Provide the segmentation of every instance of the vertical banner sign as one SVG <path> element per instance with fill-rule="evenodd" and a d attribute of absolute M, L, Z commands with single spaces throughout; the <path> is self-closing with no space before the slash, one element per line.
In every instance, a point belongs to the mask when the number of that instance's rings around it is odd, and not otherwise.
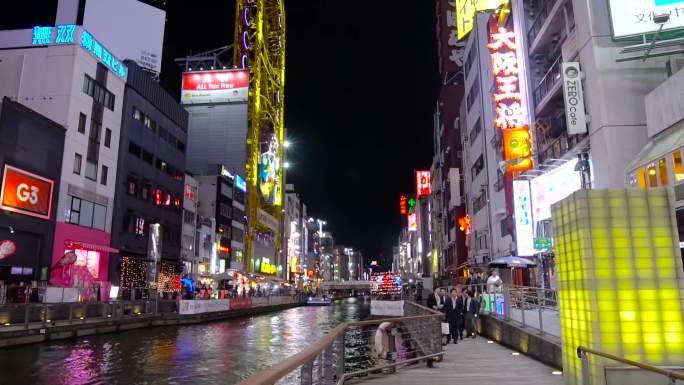
<path fill-rule="evenodd" d="M 531 256 L 535 254 L 533 224 L 530 185 L 528 180 L 513 180 L 514 200 L 514 213 L 516 233 L 517 256 Z"/>
<path fill-rule="evenodd" d="M 531 135 L 529 131 L 529 121 L 520 89 L 519 70 L 517 56 L 517 49 L 514 31 L 498 25 L 495 18 L 491 18 L 489 24 L 490 42 L 488 46 L 491 56 L 492 71 L 495 79 L 495 91 L 493 96 L 495 104 L 495 126 L 502 131 L 503 136 L 504 158 L 507 162 L 506 167 L 509 172 L 521 172 L 533 168 Z"/>
<path fill-rule="evenodd" d="M 148 261 L 152 264 L 152 268 L 148 269 L 148 282 L 152 283 L 152 285 L 156 285 L 158 276 L 159 264 L 161 259 L 162 241 L 162 236 L 161 225 L 158 223 L 149 224 L 148 253 Z"/>
<path fill-rule="evenodd" d="M 431 193 L 431 175 L 430 171 L 416 171 L 416 198 L 420 198 L 422 196 L 429 196 Z"/>
<path fill-rule="evenodd" d="M 408 216 L 408 230 L 413 232 L 417 231 L 417 214 L 415 213 L 410 213 Z"/>
<path fill-rule="evenodd" d="M 582 82 L 579 62 L 567 62 L 562 64 L 562 74 L 564 97 L 567 126 L 567 131 L 569 135 L 583 134 L 587 134 L 587 126 L 584 102 Z"/>
<path fill-rule="evenodd" d="M 405 195 L 401 195 L 400 198 L 400 214 L 403 215 L 407 215 L 408 213 L 408 197 Z"/>

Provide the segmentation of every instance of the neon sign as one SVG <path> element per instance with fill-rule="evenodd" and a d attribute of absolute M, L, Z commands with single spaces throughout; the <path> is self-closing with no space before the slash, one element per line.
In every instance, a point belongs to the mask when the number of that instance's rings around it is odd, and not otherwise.
<path fill-rule="evenodd" d="M 94 38 L 90 33 L 83 29 L 81 29 L 81 34 L 80 45 L 89 52 L 102 63 L 106 65 L 112 72 L 123 78 L 127 76 L 127 68 Z"/>
<path fill-rule="evenodd" d="M 32 38 L 31 45 L 37 46 L 41 45 L 58 44 L 70 44 L 74 43 L 74 36 L 77 26 L 73 24 L 66 24 L 62 25 L 57 25 L 56 27 L 48 26 L 34 26 L 32 32 Z M 53 32 L 56 28 L 57 33 L 53 41 Z"/>
<path fill-rule="evenodd" d="M 459 218 L 458 219 L 459 229 L 467 235 L 471 234 L 471 218 L 468 214 L 463 217 Z"/>
<path fill-rule="evenodd" d="M 235 179 L 235 185 L 240 191 L 245 192 L 246 192 L 247 188 L 247 185 L 245 179 L 238 175 L 236 175 L 234 181 Z"/>
<path fill-rule="evenodd" d="M 416 231 L 417 231 L 417 215 L 416 213 L 412 213 L 408 215 L 408 230 L 413 232 Z"/>
<path fill-rule="evenodd" d="M 408 213 L 408 199 L 406 195 L 401 195 L 400 198 L 400 214 L 403 215 L 407 215 Z"/>
<path fill-rule="evenodd" d="M 430 171 L 416 171 L 416 197 L 418 198 L 422 196 L 427 196 L 431 194 L 431 175 Z"/>
<path fill-rule="evenodd" d="M 490 25 L 490 41 L 488 45 L 491 55 L 491 62 L 496 88 L 493 97 L 495 104 L 495 126 L 503 132 L 504 159 L 508 161 L 506 165 L 508 171 L 524 171 L 533 168 L 531 135 L 529 131 L 529 121 L 520 90 L 520 84 L 515 33 L 504 27 L 500 27 L 492 21 Z"/>

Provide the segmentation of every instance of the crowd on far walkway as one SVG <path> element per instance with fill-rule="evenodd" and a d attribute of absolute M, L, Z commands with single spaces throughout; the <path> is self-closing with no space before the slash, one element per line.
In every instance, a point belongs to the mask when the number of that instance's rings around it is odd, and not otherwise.
<path fill-rule="evenodd" d="M 497 293 L 501 291 L 502 280 L 494 270 L 486 279 L 482 273 L 478 273 L 467 280 L 465 285 L 456 285 L 447 292 L 443 287 L 434 288 L 434 293 L 429 295 L 427 299 L 427 307 L 444 313 L 444 321 L 442 325 L 442 333 L 445 338 L 445 344 L 452 342 L 456 344 L 465 338 L 475 338 L 476 334 L 475 322 L 480 310 L 480 296 L 484 293 Z"/>

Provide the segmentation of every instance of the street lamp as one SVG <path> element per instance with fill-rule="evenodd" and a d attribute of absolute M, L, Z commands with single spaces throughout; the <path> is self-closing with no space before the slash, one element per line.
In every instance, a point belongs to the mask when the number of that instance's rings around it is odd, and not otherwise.
<path fill-rule="evenodd" d="M 286 149 L 290 147 L 292 143 L 290 141 L 286 140 L 283 143 L 284 148 L 286 148 Z"/>

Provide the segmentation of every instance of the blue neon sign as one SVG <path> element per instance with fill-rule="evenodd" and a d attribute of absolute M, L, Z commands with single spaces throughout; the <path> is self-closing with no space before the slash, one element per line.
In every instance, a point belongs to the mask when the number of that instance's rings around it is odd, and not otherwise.
<path fill-rule="evenodd" d="M 80 45 L 89 52 L 101 62 L 107 66 L 114 73 L 121 77 L 125 77 L 127 73 L 127 68 L 120 62 L 89 33 L 84 29 L 82 29 L 81 34 Z"/>
<path fill-rule="evenodd" d="M 33 27 L 32 41 L 31 44 L 36 46 L 40 45 L 59 44 L 70 44 L 74 43 L 74 36 L 77 26 L 73 24 L 66 24 L 62 25 L 57 25 L 56 27 L 48 26 L 37 26 Z M 55 36 L 54 30 L 58 31 Z"/>
<path fill-rule="evenodd" d="M 247 187 L 246 182 L 241 176 L 237 175 L 235 177 L 235 186 L 240 190 L 243 192 L 246 192 Z"/>

